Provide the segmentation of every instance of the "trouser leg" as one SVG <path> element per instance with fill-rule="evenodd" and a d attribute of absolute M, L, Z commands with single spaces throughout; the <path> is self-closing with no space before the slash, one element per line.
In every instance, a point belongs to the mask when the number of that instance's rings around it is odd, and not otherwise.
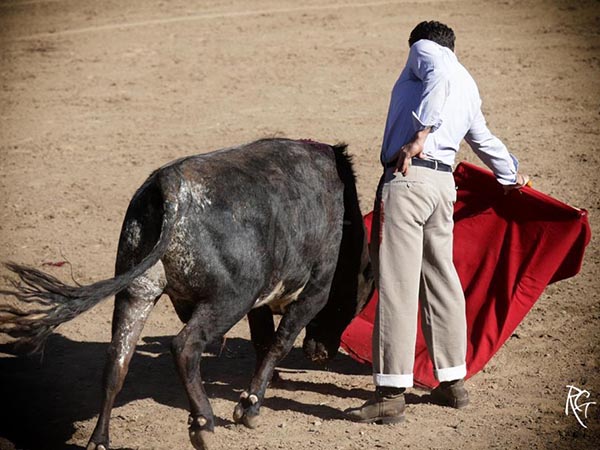
<path fill-rule="evenodd" d="M 453 261 L 453 207 L 456 195 L 452 174 L 437 174 L 436 183 L 439 190 L 439 200 L 433 212 L 425 224 L 423 230 L 423 253 L 420 294 L 422 318 L 421 322 L 429 353 L 434 365 L 435 377 L 441 382 L 464 378 L 466 371 L 465 359 L 466 355 L 466 322 L 464 294 Z"/>
<path fill-rule="evenodd" d="M 423 250 L 423 225 L 433 208 L 432 191 L 422 178 L 422 172 L 413 167 L 405 178 L 400 173 L 384 184 L 382 191 L 382 210 L 381 241 L 379 249 L 379 302 L 376 314 L 373 338 L 373 359 L 374 381 L 377 386 L 404 387 L 411 387 L 413 383 L 413 373 L 421 265 Z"/>

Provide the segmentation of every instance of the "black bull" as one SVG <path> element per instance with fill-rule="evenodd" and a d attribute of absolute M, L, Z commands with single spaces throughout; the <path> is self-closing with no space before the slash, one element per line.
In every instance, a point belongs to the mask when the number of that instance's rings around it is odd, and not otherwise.
<path fill-rule="evenodd" d="M 34 306 L 25 311 L 6 304 L 0 308 L 0 330 L 16 338 L 16 345 L 27 351 L 39 351 L 56 326 L 86 311 L 108 296 L 116 294 L 111 339 L 103 380 L 103 399 L 99 418 L 87 449 L 108 449 L 110 413 L 116 396 L 121 388 L 139 336 L 152 307 L 163 293 L 169 296 L 180 319 L 186 324 L 172 342 L 172 352 L 190 402 L 189 436 L 195 448 L 206 449 L 215 426 L 212 410 L 202 385 L 200 366 L 202 351 L 210 341 L 224 334 L 247 313 L 258 363 L 248 391 L 243 392 L 234 411 L 234 421 L 254 428 L 264 395 L 276 365 L 289 352 L 300 331 L 306 327 L 303 350 L 313 361 L 323 361 L 336 355 L 343 330 L 368 299 L 373 285 L 362 218 L 357 197 L 354 175 L 345 147 L 279 139 L 266 139 L 242 146 L 176 160 L 153 173 L 135 194 L 127 211 L 120 237 L 114 278 L 85 286 L 70 286 L 37 270 L 14 264 L 6 265 L 21 278 L 14 291 L 2 291 Z M 272 313 L 283 314 L 276 331 Z"/>

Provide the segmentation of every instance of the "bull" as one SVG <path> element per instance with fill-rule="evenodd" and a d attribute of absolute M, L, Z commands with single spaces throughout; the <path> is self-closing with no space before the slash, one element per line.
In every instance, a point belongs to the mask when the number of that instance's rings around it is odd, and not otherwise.
<path fill-rule="evenodd" d="M 312 361 L 324 361 L 336 355 L 343 330 L 366 302 L 374 286 L 353 171 L 346 147 L 283 139 L 264 139 L 245 145 L 175 160 L 152 173 L 131 199 L 120 234 L 114 278 L 83 286 L 71 286 L 35 268 L 10 263 L 6 266 L 19 276 L 14 289 L 0 291 L 30 305 L 24 310 L 8 302 L 0 308 L 0 331 L 11 335 L 20 351 L 35 352 L 43 348 L 44 342 L 57 326 L 75 317 L 115 294 L 112 333 L 103 376 L 102 409 L 86 450 L 106 450 L 109 446 L 109 419 L 116 396 L 120 390 L 148 314 L 163 293 L 168 295 L 184 327 L 173 339 L 171 349 L 190 404 L 189 437 L 195 449 L 207 449 L 214 431 L 214 416 L 202 383 L 200 367 L 202 353 L 208 343 L 224 334 L 247 314 L 256 355 L 256 367 L 249 388 L 242 393 L 233 413 L 234 421 L 255 428 L 268 384 L 276 366 L 290 350 L 301 329 L 306 328 L 303 350 Z M 283 314 L 275 330 L 273 314 Z"/>

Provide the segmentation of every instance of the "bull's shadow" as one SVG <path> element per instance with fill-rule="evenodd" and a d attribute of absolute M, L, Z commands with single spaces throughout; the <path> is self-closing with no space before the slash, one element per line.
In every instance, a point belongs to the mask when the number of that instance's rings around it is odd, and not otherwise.
<path fill-rule="evenodd" d="M 101 398 L 101 379 L 107 347 L 106 343 L 76 342 L 57 334 L 49 337 L 43 358 L 0 358 L 0 436 L 8 439 L 19 448 L 34 449 L 74 449 L 79 447 L 65 444 L 76 431 L 74 423 L 92 418 L 99 413 Z M 171 337 L 147 337 L 139 344 L 123 389 L 117 398 L 116 407 L 138 399 L 151 398 L 157 402 L 176 408 L 187 409 L 188 401 L 175 369 L 169 348 Z M 252 343 L 240 338 L 227 338 L 224 346 L 212 345 L 202 362 L 202 370 L 207 392 L 211 398 L 220 398 L 237 401 L 240 391 L 247 388 L 254 368 L 255 360 Z M 366 399 L 370 393 L 361 389 L 346 389 L 330 383 L 311 382 L 309 373 L 303 381 L 289 381 L 284 373 L 284 381 L 277 383 L 276 387 L 282 389 L 310 391 L 352 399 Z M 265 407 L 277 410 L 293 410 L 324 419 L 342 418 L 341 412 L 326 405 L 312 405 L 266 393 Z M 340 353 L 324 370 L 348 374 L 369 374 L 371 369 Z M 295 347 L 279 366 L 285 370 L 298 371 L 320 369 L 304 359 L 301 349 Z M 218 427 L 232 422 L 228 418 L 216 417 Z"/>

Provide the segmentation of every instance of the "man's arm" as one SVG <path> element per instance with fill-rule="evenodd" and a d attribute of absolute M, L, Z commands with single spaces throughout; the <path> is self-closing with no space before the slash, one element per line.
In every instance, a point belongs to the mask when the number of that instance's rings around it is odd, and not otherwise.
<path fill-rule="evenodd" d="M 513 155 L 509 153 L 506 147 L 501 140 L 494 136 L 488 129 L 482 112 L 479 109 L 465 138 L 465 139 L 470 146 L 477 155 L 492 171 L 498 181 L 506 190 L 523 188 L 529 181 L 528 177 L 518 173 L 518 161 Z"/>
<path fill-rule="evenodd" d="M 449 71 L 446 50 L 433 42 L 425 40 L 421 40 L 412 45 L 409 53 L 408 64 L 411 76 L 421 81 L 422 85 L 422 93 L 418 107 L 413 112 L 414 124 L 417 131 L 429 127 L 432 133 L 441 126 L 441 115 L 449 93 Z"/>
<path fill-rule="evenodd" d="M 400 171 L 404 176 L 408 171 L 411 157 L 421 157 L 425 142 L 428 135 L 436 130 L 442 124 L 441 115 L 449 93 L 449 80 L 447 62 L 442 48 L 431 41 L 421 40 L 411 46 L 407 65 L 413 78 L 418 79 L 422 84 L 422 92 L 418 106 L 413 112 L 413 126 L 416 131 L 412 139 L 396 152 L 397 161 L 395 171 Z"/>
<path fill-rule="evenodd" d="M 394 172 L 400 171 L 403 175 L 407 174 L 411 158 L 416 157 L 422 157 L 422 153 L 425 141 L 431 130 L 430 126 L 425 128 L 415 133 L 413 139 L 403 146 L 398 153 L 396 165 Z"/>

